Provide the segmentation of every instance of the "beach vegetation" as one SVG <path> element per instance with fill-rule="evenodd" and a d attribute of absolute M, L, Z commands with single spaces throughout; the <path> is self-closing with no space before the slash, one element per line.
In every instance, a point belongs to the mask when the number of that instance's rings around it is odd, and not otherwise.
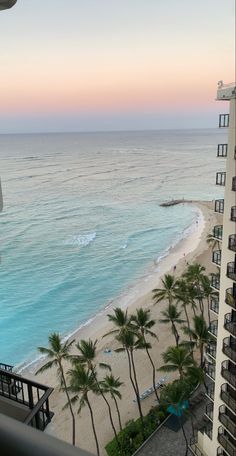
<path fill-rule="evenodd" d="M 185 327 L 183 329 L 184 333 L 188 335 L 191 335 L 191 341 L 183 342 L 183 344 L 192 347 L 199 349 L 200 355 L 200 364 L 199 368 L 204 366 L 204 350 L 205 346 L 211 342 L 212 338 L 208 331 L 208 328 L 205 320 L 201 315 L 197 315 L 193 317 L 193 328 Z"/>
<path fill-rule="evenodd" d="M 188 347 L 187 347 L 181 345 L 177 347 L 173 346 L 168 347 L 166 351 L 162 355 L 163 360 L 165 364 L 158 369 L 159 371 L 168 372 L 174 372 L 178 371 L 180 379 L 183 379 L 186 372 L 188 368 L 194 365 L 194 362 Z"/>
<path fill-rule="evenodd" d="M 159 320 L 160 323 L 167 324 L 171 324 L 171 329 L 173 334 L 175 338 L 176 346 L 178 347 L 180 338 L 179 333 L 177 329 L 177 324 L 182 324 L 186 321 L 181 318 L 181 315 L 182 311 L 178 309 L 176 305 L 174 304 L 169 304 L 166 310 L 162 311 L 161 314 L 162 314 L 164 318 L 160 319 Z"/>
<path fill-rule="evenodd" d="M 57 369 L 57 373 L 59 380 L 61 388 L 65 393 L 67 398 L 68 406 L 69 407 L 72 420 L 72 444 L 75 445 L 75 418 L 70 397 L 69 394 L 67 384 L 66 377 L 63 365 L 63 361 L 71 359 L 70 351 L 73 344 L 74 344 L 74 340 L 63 342 L 59 334 L 57 333 L 50 334 L 48 339 L 49 343 L 49 347 L 38 347 L 39 352 L 44 355 L 46 355 L 49 360 L 44 364 L 37 370 L 36 375 L 54 367 L 58 368 Z"/>
<path fill-rule="evenodd" d="M 118 404 L 117 397 L 120 401 L 122 398 L 122 396 L 119 390 L 119 389 L 123 384 L 124 383 L 120 381 L 120 377 L 117 378 L 116 379 L 112 373 L 110 374 L 105 376 L 103 380 L 100 383 L 103 393 L 108 393 L 114 401 L 117 413 L 119 423 L 120 431 L 122 431 L 121 415 L 120 412 Z"/>
<path fill-rule="evenodd" d="M 170 306 L 172 303 L 175 298 L 176 284 L 176 277 L 170 274 L 165 274 L 163 279 L 161 279 L 162 284 L 162 288 L 157 288 L 153 289 L 153 299 L 155 304 L 159 303 L 159 302 L 167 299 Z"/>
<path fill-rule="evenodd" d="M 206 275 L 204 273 L 206 269 L 205 268 L 205 267 L 198 263 L 192 263 L 194 264 L 189 264 L 186 271 L 183 275 L 183 276 L 187 281 L 189 285 L 195 289 L 196 294 L 196 298 L 198 301 L 199 305 L 199 309 L 202 316 L 204 316 L 204 302 L 203 304 L 204 294 L 203 283 L 204 283 L 206 279 Z"/>

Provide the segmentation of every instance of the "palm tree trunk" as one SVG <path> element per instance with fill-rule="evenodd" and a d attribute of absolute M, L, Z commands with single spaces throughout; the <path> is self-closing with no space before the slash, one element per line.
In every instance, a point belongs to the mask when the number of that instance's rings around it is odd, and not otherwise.
<path fill-rule="evenodd" d="M 139 411 L 142 427 L 143 440 L 145 440 L 144 426 L 143 417 L 141 406 L 139 393 L 139 389 L 137 383 L 137 378 L 135 382 L 132 375 L 132 368 L 133 366 L 133 371 L 134 377 L 136 376 L 136 372 L 134 368 L 133 358 L 130 353 L 127 347 L 126 350 L 128 359 L 129 371 L 129 376 L 135 393 Z"/>
<path fill-rule="evenodd" d="M 176 342 L 176 344 L 177 348 L 179 344 L 178 343 L 179 339 L 179 335 L 176 327 L 173 321 L 172 322 L 172 326 L 174 335 Z"/>
<path fill-rule="evenodd" d="M 115 403 L 117 413 L 118 417 L 119 424 L 120 430 L 121 431 L 123 430 L 121 422 L 121 418 L 119 409 L 117 401 L 115 397 L 116 396 L 112 396 Z"/>
<path fill-rule="evenodd" d="M 146 352 L 150 361 L 150 362 L 152 366 L 153 372 L 153 386 L 156 398 L 159 403 L 160 399 L 157 392 L 156 383 L 156 371 L 155 366 L 152 359 L 149 351 L 147 347 L 146 349 Z M 146 343 L 145 337 L 144 339 L 145 343 Z"/>
<path fill-rule="evenodd" d="M 72 444 L 75 445 L 75 418 L 74 413 L 72 407 L 71 400 L 69 395 L 68 390 L 64 373 L 64 371 L 63 367 L 61 363 L 59 363 L 59 367 L 61 372 L 62 380 L 64 388 L 66 394 L 69 407 L 72 419 Z"/>
<path fill-rule="evenodd" d="M 92 369 L 93 376 L 100 394 L 105 402 L 107 406 L 109 415 L 110 422 L 113 430 L 118 447 L 120 446 L 117 434 L 114 423 L 111 411 L 111 408 L 109 403 L 104 394 L 96 377 L 96 375 L 94 369 Z"/>
<path fill-rule="evenodd" d="M 134 380 L 136 388 L 136 394 L 139 411 L 141 421 L 143 429 L 144 432 L 144 426 L 143 415 L 142 411 L 140 398 L 139 387 L 138 385 L 136 372 L 134 360 L 133 356 L 133 352 L 131 350 L 130 352 L 130 356 L 132 367 L 133 372 L 134 376 Z"/>
<path fill-rule="evenodd" d="M 185 456 L 189 455 L 188 454 L 188 441 L 184 428 L 181 417 L 178 417 L 179 422 L 182 429 L 182 430 L 186 444 L 186 447 Z"/>
<path fill-rule="evenodd" d="M 210 300 L 208 295 L 207 299 L 208 307 L 208 320 L 210 326 L 210 321 L 211 323 L 210 318 Z"/>
<path fill-rule="evenodd" d="M 94 420 L 92 408 L 90 403 L 88 399 L 88 398 L 87 396 L 86 401 L 87 402 L 90 412 L 91 419 L 93 431 L 96 444 L 97 454 L 97 456 L 100 456 L 100 452 L 99 447 L 98 440 L 96 432 Z"/>

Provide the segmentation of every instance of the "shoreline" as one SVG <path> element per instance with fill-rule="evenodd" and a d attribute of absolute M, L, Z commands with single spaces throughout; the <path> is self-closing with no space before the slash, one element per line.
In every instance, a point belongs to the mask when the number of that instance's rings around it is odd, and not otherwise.
<path fill-rule="evenodd" d="M 109 300 L 100 310 L 78 326 L 77 328 L 67 334 L 64 334 L 63 341 L 75 339 L 78 340 L 81 332 L 91 326 L 97 320 L 106 317 L 108 311 L 119 305 L 123 309 L 128 308 L 135 298 L 143 292 L 143 285 L 149 282 L 150 278 L 157 274 L 160 281 L 160 277 L 166 272 L 159 271 L 164 260 L 181 249 L 182 243 L 192 237 L 195 239 L 197 233 L 200 238 L 205 226 L 205 220 L 201 205 L 205 203 L 210 204 L 210 201 L 188 201 L 186 200 L 181 203 L 194 206 L 199 211 L 193 222 L 184 230 L 184 236 L 180 235 L 154 260 L 154 264 L 150 264 L 142 275 L 132 282 L 115 297 Z M 20 363 L 15 365 L 14 371 L 22 375 L 26 375 L 34 373 L 43 362 L 46 356 L 39 355 L 35 358 L 26 360 Z M 186 253 L 186 259 L 188 255 L 192 250 Z M 177 264 L 180 258 L 176 258 L 176 262 Z M 131 295 L 133 291 L 135 296 Z M 139 289 L 141 285 L 142 290 Z M 161 276 L 159 277 L 160 272 L 161 272 Z"/>
<path fill-rule="evenodd" d="M 97 362 L 109 363 L 114 376 L 120 378 L 124 385 L 121 389 L 122 399 L 119 403 L 121 418 L 123 424 L 130 420 L 138 418 L 138 411 L 137 404 L 133 403 L 134 395 L 129 379 L 126 356 L 124 353 L 118 353 L 114 351 L 119 345 L 112 334 L 103 339 L 103 335 L 110 331 L 112 327 L 106 315 L 115 307 L 128 308 L 129 313 L 134 313 L 137 308 L 141 307 L 152 310 L 152 318 L 156 321 L 153 331 L 158 335 L 158 341 L 151 339 L 152 347 L 151 351 L 154 363 L 157 368 L 163 363 L 161 355 L 168 345 L 174 344 L 174 340 L 170 331 L 169 325 L 163 325 L 158 322 L 162 312 L 166 306 L 166 302 L 160 302 L 157 306 L 152 303 L 152 289 L 159 286 L 162 276 L 170 271 L 173 275 L 173 266 L 176 266 L 175 276 L 181 275 L 188 263 L 197 261 L 206 267 L 206 274 L 215 269 L 211 262 L 211 252 L 206 242 L 206 235 L 210 233 L 213 226 L 219 223 L 219 216 L 212 211 L 212 202 L 205 202 L 197 201 L 193 203 L 202 213 L 201 223 L 198 223 L 195 231 L 178 243 L 170 251 L 158 264 L 151 267 L 141 281 L 131 288 L 122 296 L 116 299 L 94 318 L 91 323 L 79 329 L 71 338 L 97 340 Z M 24 375 L 38 382 L 53 387 L 54 391 L 50 397 L 50 408 L 55 414 L 52 421 L 47 427 L 46 432 L 70 443 L 71 435 L 71 418 L 68 410 L 62 410 L 66 400 L 63 393 L 59 391 L 56 373 L 54 368 L 36 376 L 34 374 L 36 366 L 24 370 Z M 103 447 L 113 438 L 113 434 L 108 417 L 106 406 L 100 396 L 91 396 L 97 432 L 102 456 L 107 455 Z M 90 439 L 91 422 L 88 410 L 83 407 L 77 422 L 76 445 L 92 453 L 96 452 L 92 435 Z M 135 354 L 135 358 L 140 391 L 146 390 L 152 383 L 152 374 L 149 361 L 143 351 L 139 350 Z M 155 403 L 153 393 L 142 402 L 143 413 L 146 414 Z M 167 382 L 175 378 L 173 373 L 165 376 Z M 111 403 L 115 424 L 118 428 L 114 407 Z M 103 371 L 99 370 L 99 380 L 104 375 Z M 163 374 L 159 373 L 157 381 L 163 378 Z M 65 364 L 65 371 L 69 369 L 69 364 Z M 76 353 L 77 349 L 73 348 L 72 353 Z M 73 409 L 77 412 L 77 406 Z M 109 353 L 105 352 L 108 347 Z"/>

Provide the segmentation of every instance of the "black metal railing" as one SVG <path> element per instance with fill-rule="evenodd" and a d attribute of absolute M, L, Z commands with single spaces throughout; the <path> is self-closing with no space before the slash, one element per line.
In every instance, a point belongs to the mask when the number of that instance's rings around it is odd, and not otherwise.
<path fill-rule="evenodd" d="M 236 309 L 236 296 L 234 296 L 234 292 L 233 288 L 228 288 L 227 290 L 226 288 L 225 301 L 226 303 L 233 308 Z"/>
<path fill-rule="evenodd" d="M 227 265 L 227 276 L 231 279 L 235 281 L 236 281 L 236 266 L 235 262 L 229 262 Z"/>
<path fill-rule="evenodd" d="M 225 157 L 223 158 L 227 157 L 228 144 L 224 144 L 226 143 L 222 144 L 218 144 L 217 151 L 217 157 Z"/>
<path fill-rule="evenodd" d="M 221 426 L 218 431 L 218 440 L 222 447 L 226 450 L 229 455 L 230 456 L 236 456 L 236 444 L 235 446 L 233 442 L 232 444 L 233 437 L 231 441 L 230 437 L 226 431 L 224 430 L 222 426 Z"/>
<path fill-rule="evenodd" d="M 213 408 L 214 406 L 212 402 L 208 404 L 207 405 L 205 410 L 205 414 L 212 422 L 213 418 Z"/>
<path fill-rule="evenodd" d="M 224 213 L 224 199 L 219 199 L 215 200 L 215 212 L 222 213 Z"/>
<path fill-rule="evenodd" d="M 224 338 L 223 343 L 223 347 L 222 349 L 223 353 L 227 355 L 230 359 L 236 363 L 236 340 L 234 341 L 233 342 L 233 338 L 227 337 L 228 338 Z"/>
<path fill-rule="evenodd" d="M 189 448 L 191 452 L 194 456 L 205 456 L 201 451 L 197 445 L 197 438 L 195 437 L 191 437 L 190 440 Z"/>
<path fill-rule="evenodd" d="M 221 392 L 220 396 L 221 398 L 228 407 L 235 413 L 236 413 L 236 391 L 232 388 L 226 383 L 221 386 Z"/>
<path fill-rule="evenodd" d="M 232 206 L 231 209 L 231 214 L 230 218 L 232 222 L 233 221 L 236 222 L 236 206 Z"/>
<path fill-rule="evenodd" d="M 212 252 L 212 262 L 217 265 L 220 266 L 221 264 L 221 250 L 216 250 Z"/>
<path fill-rule="evenodd" d="M 232 179 L 232 190 L 235 191 L 236 191 L 236 177 L 235 175 Z"/>
<path fill-rule="evenodd" d="M 224 406 L 224 405 L 220 407 L 219 412 L 219 420 L 228 431 L 235 437 L 236 437 L 236 423 L 235 418 L 231 412 Z"/>
<path fill-rule="evenodd" d="M 217 337 L 218 331 L 218 320 L 215 320 L 211 322 L 208 328 L 208 332 L 215 336 L 216 337 Z"/>
<path fill-rule="evenodd" d="M 207 351 L 207 355 L 208 354 L 213 358 L 215 359 L 216 357 L 216 343 L 211 342 L 209 343 L 208 343 L 206 351 Z"/>
<path fill-rule="evenodd" d="M 210 297 L 210 310 L 214 312 L 216 314 L 220 313 L 219 312 L 219 298 L 215 297 Z"/>
<path fill-rule="evenodd" d="M 236 387 L 236 368 L 231 361 L 225 361 L 222 363 L 221 370 L 221 374 L 235 389 Z"/>
<path fill-rule="evenodd" d="M 211 278 L 211 286 L 216 289 L 219 290 L 220 288 L 220 276 L 216 275 L 212 275 Z"/>
<path fill-rule="evenodd" d="M 213 232 L 213 237 L 217 239 L 218 240 L 222 240 L 223 234 L 223 225 L 216 225 L 215 227 L 214 225 Z"/>
<path fill-rule="evenodd" d="M 236 252 L 236 234 L 232 234 L 229 236 L 228 243 L 228 248 L 233 251 Z"/>
<path fill-rule="evenodd" d="M 46 426 L 51 420 L 53 414 L 49 409 L 49 397 L 52 393 L 53 389 L 22 377 L 21 376 L 5 370 L 0 370 L 0 396 L 6 397 L 14 402 L 24 405 L 30 410 L 24 421 L 26 424 L 41 430 L 44 430 Z"/>
<path fill-rule="evenodd" d="M 0 370 L 4 370 L 8 372 L 12 372 L 14 367 L 14 366 L 3 363 L 0 363 Z"/>
<path fill-rule="evenodd" d="M 226 172 L 217 172 L 216 175 L 216 185 L 225 186 L 226 182 Z"/>
<path fill-rule="evenodd" d="M 206 368 L 205 372 L 211 379 L 215 380 L 215 365 L 213 365 L 209 363 Z"/>
<path fill-rule="evenodd" d="M 229 126 L 229 114 L 220 114 L 219 117 L 219 128 L 224 128 Z"/>
<path fill-rule="evenodd" d="M 213 402 L 214 400 L 214 392 L 215 390 L 214 383 L 211 384 L 206 387 L 206 394 Z"/>
<path fill-rule="evenodd" d="M 224 321 L 224 325 L 225 329 L 231 333 L 232 335 L 236 336 L 236 321 L 233 320 L 233 317 L 231 313 L 229 313 L 225 315 Z"/>

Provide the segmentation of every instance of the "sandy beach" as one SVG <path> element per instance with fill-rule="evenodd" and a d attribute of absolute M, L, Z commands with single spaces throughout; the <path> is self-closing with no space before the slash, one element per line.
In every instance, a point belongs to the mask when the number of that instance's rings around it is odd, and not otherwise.
<path fill-rule="evenodd" d="M 162 325 L 157 321 L 161 316 L 161 311 L 165 309 L 167 303 L 163 302 L 153 306 L 152 297 L 152 289 L 160 286 L 160 278 L 167 272 L 173 273 L 174 266 L 176 266 L 175 275 L 180 275 L 186 267 L 187 263 L 198 262 L 205 266 L 208 272 L 214 272 L 215 268 L 211 263 L 211 252 L 206 242 L 206 237 L 211 231 L 213 226 L 220 223 L 220 217 L 213 212 L 213 202 L 196 202 L 192 203 L 199 208 L 199 217 L 194 230 L 189 236 L 182 240 L 173 248 L 169 251 L 168 255 L 161 259 L 157 264 L 153 264 L 142 279 L 129 288 L 127 292 L 113 302 L 91 321 L 76 332 L 73 337 L 77 340 L 90 338 L 98 340 L 98 362 L 105 362 L 110 364 L 114 375 L 122 380 L 125 385 L 121 388 L 122 400 L 119 404 L 123 423 L 138 416 L 138 406 L 133 402 L 134 394 L 128 376 L 127 362 L 125 353 L 115 353 L 114 349 L 119 346 L 112 336 L 102 338 L 112 327 L 105 314 L 112 313 L 112 308 L 117 307 L 128 308 L 130 313 L 135 312 L 136 308 L 142 307 L 146 309 L 151 308 L 152 316 L 157 322 L 153 329 L 158 336 L 159 341 L 152 340 L 152 355 L 157 369 L 162 363 L 161 354 L 168 346 L 174 344 L 174 337 L 171 335 L 169 325 Z M 50 399 L 50 406 L 55 414 L 51 424 L 47 428 L 46 432 L 71 443 L 71 418 L 68 410 L 61 411 L 66 402 L 64 393 L 59 392 L 56 375 L 54 369 L 36 377 L 34 375 L 35 365 L 30 368 L 24 371 L 24 375 L 53 387 L 54 391 Z M 108 417 L 106 406 L 101 398 L 91 395 L 95 419 L 95 423 L 102 455 L 106 454 L 104 446 L 113 438 L 113 434 Z M 96 453 L 88 409 L 84 408 L 77 420 L 76 435 L 76 444 L 92 453 Z M 152 373 L 149 361 L 144 352 L 140 351 L 135 354 L 138 379 L 141 392 L 152 385 Z M 145 415 L 154 403 L 154 393 L 142 402 L 143 411 Z M 157 380 L 164 375 L 157 372 Z M 111 353 L 103 353 L 106 348 L 110 349 Z M 166 381 L 171 380 L 174 376 L 168 375 Z M 104 371 L 100 371 L 100 379 L 104 375 Z M 114 412 L 114 419 L 117 424 L 116 416 Z"/>

